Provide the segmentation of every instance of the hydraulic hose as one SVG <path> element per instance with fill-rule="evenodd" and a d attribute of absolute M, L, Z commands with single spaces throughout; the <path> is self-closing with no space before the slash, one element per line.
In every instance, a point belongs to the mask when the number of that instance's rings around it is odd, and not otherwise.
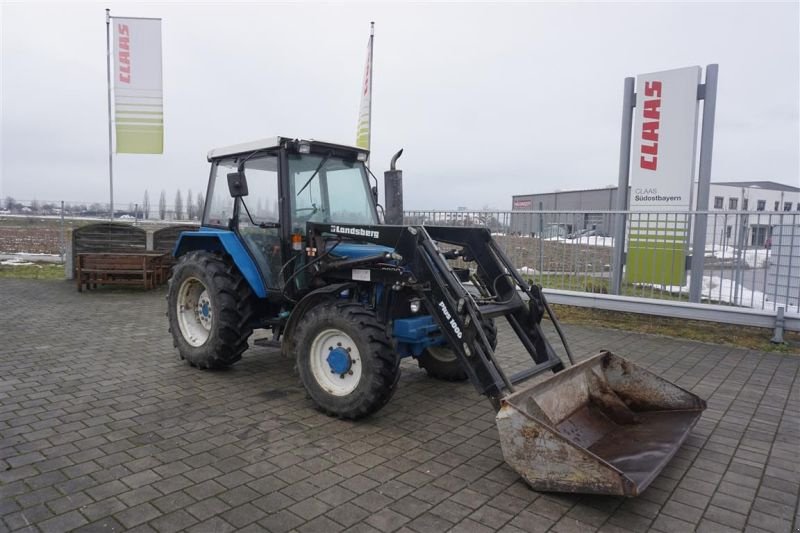
<path fill-rule="evenodd" d="M 540 294 L 543 305 L 557 332 L 570 362 L 574 367 L 575 363 L 571 350 L 558 320 L 557 320 L 542 291 L 540 291 Z"/>

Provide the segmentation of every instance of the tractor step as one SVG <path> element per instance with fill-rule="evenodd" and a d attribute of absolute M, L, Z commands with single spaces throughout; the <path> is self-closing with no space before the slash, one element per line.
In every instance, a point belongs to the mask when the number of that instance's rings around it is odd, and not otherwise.
<path fill-rule="evenodd" d="M 257 346 L 273 348 L 281 348 L 282 343 L 278 340 L 268 338 L 264 337 L 266 338 L 261 338 L 253 340 L 253 344 Z"/>

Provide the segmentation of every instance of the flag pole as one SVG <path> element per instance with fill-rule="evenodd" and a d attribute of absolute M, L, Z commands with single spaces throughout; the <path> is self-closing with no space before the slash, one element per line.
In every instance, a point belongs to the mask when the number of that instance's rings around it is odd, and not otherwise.
<path fill-rule="evenodd" d="M 113 175 L 113 155 L 112 132 L 112 110 L 111 95 L 112 91 L 111 76 L 111 58 L 110 35 L 110 24 L 111 18 L 110 13 L 110 9 L 106 8 L 106 34 L 107 56 L 107 95 L 108 117 L 108 153 L 110 196 L 110 218 L 113 222 L 114 214 Z"/>
<path fill-rule="evenodd" d="M 374 21 L 371 21 L 369 47 L 370 45 L 369 56 L 370 63 L 369 68 L 369 99 L 368 140 L 368 146 L 371 154 L 372 147 L 371 143 L 372 107 L 372 89 L 374 73 L 373 70 L 374 60 L 373 56 L 374 40 Z M 369 162 L 370 156 L 367 157 L 366 165 L 369 166 Z"/>

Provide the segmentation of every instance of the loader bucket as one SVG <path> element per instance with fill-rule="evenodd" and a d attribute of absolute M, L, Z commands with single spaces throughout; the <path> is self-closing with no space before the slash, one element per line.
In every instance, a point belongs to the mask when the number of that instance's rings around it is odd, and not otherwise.
<path fill-rule="evenodd" d="M 546 381 L 518 390 L 504 399 L 496 418 L 504 458 L 535 490 L 629 496 L 637 496 L 650 484 L 678 450 L 706 407 L 705 402 L 695 395 L 622 358 L 607 352 L 601 353 L 564 370 Z"/>

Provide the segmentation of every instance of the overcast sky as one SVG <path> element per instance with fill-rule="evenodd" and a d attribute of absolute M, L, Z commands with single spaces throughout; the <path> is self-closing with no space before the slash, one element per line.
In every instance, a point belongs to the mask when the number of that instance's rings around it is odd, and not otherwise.
<path fill-rule="evenodd" d="M 170 204 L 177 188 L 204 191 L 207 179 L 206 153 L 210 148 L 275 135 L 298 136 L 354 144 L 359 97 L 370 20 L 376 22 L 372 168 L 380 178 L 393 152 L 402 147 L 406 208 L 511 208 L 511 195 L 617 184 L 622 83 L 625 76 L 692 65 L 720 64 L 720 71 L 712 181 L 771 180 L 800 186 L 800 10 L 797 3 L 529 4 L 332 4 L 74 3 L 43 4 L 3 2 L 0 14 L 2 118 L 0 196 L 28 200 L 108 201 L 105 6 L 116 16 L 163 17 L 163 59 L 165 106 L 165 155 L 115 155 L 115 202 L 121 207 L 140 200 L 148 188 L 152 203 L 164 188 Z"/>

